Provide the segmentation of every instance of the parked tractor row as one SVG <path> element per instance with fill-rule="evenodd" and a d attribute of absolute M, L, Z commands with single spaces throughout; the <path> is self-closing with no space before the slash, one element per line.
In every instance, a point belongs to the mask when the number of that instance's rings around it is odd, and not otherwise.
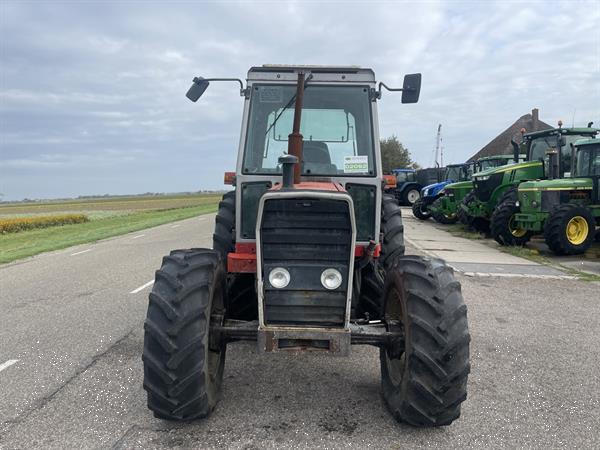
<path fill-rule="evenodd" d="M 498 161 L 505 164 L 476 167 L 482 160 L 475 163 L 476 171 L 469 178 L 458 182 L 433 184 L 422 189 L 420 200 L 413 205 L 413 213 L 418 219 L 427 220 L 430 216 L 443 225 L 459 221 L 468 227 L 490 235 L 501 245 L 524 245 L 535 235 L 543 235 L 548 246 L 553 252 L 560 255 L 582 254 L 591 246 L 600 224 L 600 139 L 595 139 L 600 130 L 592 127 L 592 122 L 585 128 L 562 128 L 560 121 L 558 128 L 524 134 L 520 145 L 513 141 L 514 153 L 511 161 Z"/>

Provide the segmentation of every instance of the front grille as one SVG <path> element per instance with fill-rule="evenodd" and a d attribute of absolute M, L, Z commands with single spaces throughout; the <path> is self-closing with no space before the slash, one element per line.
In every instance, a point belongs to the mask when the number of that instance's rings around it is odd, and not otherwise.
<path fill-rule="evenodd" d="M 273 325 L 319 326 L 343 326 L 345 317 L 349 270 L 352 247 L 352 228 L 349 206 L 345 200 L 304 197 L 297 198 L 273 198 L 265 200 L 261 225 L 261 254 L 262 274 L 264 281 L 264 301 L 263 306 L 265 323 Z M 321 273 L 328 268 L 336 268 L 342 275 L 343 282 L 340 287 L 334 290 L 328 290 L 323 287 L 320 280 Z M 269 272 L 278 266 L 288 270 L 291 279 L 289 285 L 282 289 L 273 288 L 268 282 Z"/>
<path fill-rule="evenodd" d="M 474 191 L 478 199 L 482 201 L 488 201 L 490 198 L 494 190 L 501 184 L 504 173 L 498 173 L 492 175 L 486 180 L 474 180 Z"/>

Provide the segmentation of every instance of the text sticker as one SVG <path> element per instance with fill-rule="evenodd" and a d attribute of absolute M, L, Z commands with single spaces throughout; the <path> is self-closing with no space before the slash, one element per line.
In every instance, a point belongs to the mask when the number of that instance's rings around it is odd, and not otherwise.
<path fill-rule="evenodd" d="M 259 91 L 259 99 L 261 103 L 282 103 L 282 87 L 266 87 L 262 87 Z"/>
<path fill-rule="evenodd" d="M 358 155 L 356 156 L 344 156 L 344 173 L 368 173 L 368 155 Z"/>

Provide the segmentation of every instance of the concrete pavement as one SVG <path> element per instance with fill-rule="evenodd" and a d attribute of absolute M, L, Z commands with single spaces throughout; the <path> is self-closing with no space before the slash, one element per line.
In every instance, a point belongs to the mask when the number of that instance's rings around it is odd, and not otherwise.
<path fill-rule="evenodd" d="M 597 342 L 600 314 L 597 284 L 568 279 L 535 277 L 525 279 L 492 275 L 485 277 L 458 275 L 469 311 L 472 361 L 468 400 L 464 403 L 462 417 L 449 427 L 424 431 L 397 424 L 387 412 L 380 397 L 378 353 L 374 347 L 355 347 L 350 358 L 330 358 L 312 355 L 257 355 L 253 344 L 241 342 L 228 347 L 222 401 L 209 419 L 178 425 L 153 418 L 145 405 L 146 398 L 142 386 L 142 325 L 146 310 L 149 285 L 163 255 L 171 249 L 210 245 L 213 222 L 212 215 L 170 224 L 93 244 L 41 255 L 0 268 L 0 363 L 18 360 L 0 371 L 0 448 L 45 448 L 96 447 L 133 448 L 160 447 L 233 448 L 416 448 L 515 447 L 544 448 L 597 446 L 600 423 L 600 377 L 597 368 L 600 352 Z M 407 252 L 448 253 L 453 265 L 474 264 L 487 270 L 493 265 L 511 266 L 534 266 L 523 260 L 487 260 L 465 261 L 460 246 L 462 242 L 427 223 L 416 223 L 405 213 Z M 469 241 L 463 244 L 473 260 L 483 251 Z"/>

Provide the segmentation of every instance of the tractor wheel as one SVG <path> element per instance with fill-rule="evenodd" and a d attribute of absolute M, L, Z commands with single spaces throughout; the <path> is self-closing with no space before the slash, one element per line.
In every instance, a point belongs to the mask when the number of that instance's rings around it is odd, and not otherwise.
<path fill-rule="evenodd" d="M 518 188 L 516 187 L 511 187 L 506 190 L 498 200 L 496 208 L 497 208 L 505 202 L 508 201 L 517 202 L 518 200 Z"/>
<path fill-rule="evenodd" d="M 412 209 L 413 215 L 417 218 L 421 220 L 428 220 L 431 216 L 431 214 L 423 204 L 422 200 L 420 199 L 419 199 L 412 205 Z"/>
<path fill-rule="evenodd" d="M 380 258 L 379 260 L 385 269 L 391 266 L 394 260 L 399 256 L 404 255 L 405 249 L 404 238 L 403 233 L 404 229 L 402 221 L 401 210 L 394 197 L 389 195 L 384 195 L 381 210 L 381 225 L 382 241 Z"/>
<path fill-rule="evenodd" d="M 514 216 L 521 210 L 516 205 L 514 201 L 506 200 L 495 209 L 492 215 L 490 228 L 492 237 L 501 245 L 512 246 L 522 246 L 531 239 L 532 233 L 525 229 L 517 228 L 513 226 Z"/>
<path fill-rule="evenodd" d="M 473 219 L 459 204 L 458 209 L 458 213 L 457 213 L 459 221 L 464 225 L 470 228 L 474 227 L 473 226 Z M 471 201 L 475 198 L 475 194 L 472 190 L 462 199 L 462 204 L 468 206 Z"/>
<path fill-rule="evenodd" d="M 433 203 L 432 208 L 432 216 L 438 223 L 445 224 L 453 224 L 458 221 L 458 217 L 457 213 L 449 214 L 445 214 L 441 212 L 439 208 L 440 200 L 438 199 Z"/>
<path fill-rule="evenodd" d="M 149 304 L 144 330 L 143 362 L 144 366 L 144 387 L 148 394 L 148 406 L 156 417 L 169 420 L 188 420 L 208 416 L 218 402 L 225 358 L 225 345 L 217 340 L 210 330 L 211 324 L 221 323 L 224 315 L 225 275 L 217 251 L 205 249 L 175 250 L 163 259 L 162 266 L 156 273 L 156 280 L 149 298 Z"/>
<path fill-rule="evenodd" d="M 403 194 L 403 203 L 406 205 L 411 206 L 420 199 L 420 193 L 418 189 L 407 189 Z"/>
<path fill-rule="evenodd" d="M 458 221 L 463 225 L 467 227 L 471 227 L 471 220 L 470 218 L 460 205 L 458 206 L 457 215 Z"/>
<path fill-rule="evenodd" d="M 380 350 L 383 397 L 389 409 L 397 420 L 419 427 L 448 425 L 460 416 L 460 405 L 467 397 L 467 380 L 470 369 L 469 354 L 470 337 L 467 320 L 467 309 L 462 297 L 460 284 L 455 280 L 452 269 L 441 260 L 415 256 L 406 256 L 397 260 L 394 266 L 386 272 L 384 295 L 385 324 L 389 332 L 400 331 L 405 338 L 392 341 L 389 346 Z"/>
<path fill-rule="evenodd" d="M 546 221 L 544 235 L 546 243 L 553 252 L 559 255 L 583 254 L 590 247 L 594 238 L 595 220 L 591 212 L 587 208 L 572 204 L 565 204 L 555 207 Z"/>
<path fill-rule="evenodd" d="M 213 247 L 219 254 L 222 260 L 226 265 L 227 257 L 227 253 L 235 251 L 235 216 L 236 212 L 235 191 L 230 191 L 225 193 L 219 205 L 215 221 L 215 230 L 213 236 Z"/>

